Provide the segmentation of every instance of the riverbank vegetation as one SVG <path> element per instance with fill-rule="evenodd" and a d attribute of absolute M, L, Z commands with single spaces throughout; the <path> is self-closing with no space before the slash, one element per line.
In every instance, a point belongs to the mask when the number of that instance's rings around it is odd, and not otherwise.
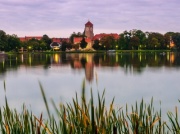
<path fill-rule="evenodd" d="M 40 83 L 40 87 L 45 106 L 47 110 L 48 118 L 43 118 L 42 114 L 38 116 L 34 115 L 32 111 L 27 110 L 25 105 L 24 105 L 21 113 L 18 113 L 16 109 L 11 109 L 8 104 L 7 98 L 5 96 L 5 106 L 0 108 L 0 130 L 2 134 L 12 134 L 16 133 L 21 134 L 75 134 L 86 134 L 90 133 L 95 134 L 140 134 L 144 133 L 149 134 L 165 134 L 172 133 L 176 134 L 180 133 L 180 129 L 178 117 L 178 111 L 175 106 L 175 112 L 168 112 L 167 116 L 169 120 L 168 122 L 163 121 L 161 108 L 155 110 L 153 104 L 153 98 L 149 104 L 145 103 L 143 99 L 138 105 L 137 101 L 129 110 L 129 106 L 119 108 L 115 108 L 114 103 L 114 97 L 110 105 L 111 106 L 106 106 L 105 91 L 100 95 L 98 92 L 98 98 L 93 97 L 92 89 L 91 92 L 90 98 L 91 99 L 87 100 L 85 86 L 85 82 L 83 82 L 81 98 L 80 101 L 77 94 L 75 96 L 72 100 L 72 103 L 68 103 L 64 104 L 60 103 L 57 107 L 54 101 L 52 101 L 52 105 L 53 105 L 57 115 L 51 114 L 52 110 L 50 110 L 48 101 L 46 97 L 45 93 L 41 84 Z M 97 104 L 94 103 L 95 99 L 99 100 Z M 6 87 L 4 83 L 4 88 L 6 93 Z"/>
<path fill-rule="evenodd" d="M 99 51 L 104 50 L 112 50 L 110 49 L 117 50 L 180 50 L 180 33 L 178 32 L 168 32 L 164 34 L 159 33 L 155 32 L 144 32 L 140 30 L 135 29 L 128 31 L 123 31 L 125 32 L 119 34 L 119 38 L 115 39 L 111 34 L 104 34 L 104 36 L 98 39 L 93 40 L 92 46 L 93 48 L 94 49 Z M 25 41 L 20 41 L 20 38 L 15 35 L 16 34 L 10 35 L 6 34 L 3 30 L 0 30 L 0 51 L 13 52 L 17 52 L 21 50 L 19 49 L 22 49 L 29 52 L 36 51 L 36 52 L 43 51 L 51 51 L 50 43 L 51 44 L 52 43 L 52 39 L 47 35 L 43 35 L 41 39 L 31 38 Z M 61 47 L 60 51 L 64 51 L 72 49 L 79 50 L 80 46 L 83 47 L 87 45 L 87 42 L 84 40 L 85 36 L 84 34 L 79 32 L 77 33 L 73 32 L 70 36 L 68 40 L 61 40 Z M 73 39 L 75 37 L 82 37 L 82 41 L 78 44 L 74 44 Z"/>

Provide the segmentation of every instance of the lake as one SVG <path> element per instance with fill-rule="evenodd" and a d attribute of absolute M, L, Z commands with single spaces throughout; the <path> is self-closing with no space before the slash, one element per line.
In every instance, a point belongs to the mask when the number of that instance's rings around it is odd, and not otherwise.
<path fill-rule="evenodd" d="M 20 110 L 24 104 L 34 112 L 38 114 L 45 110 L 44 104 L 39 86 L 39 82 L 42 84 L 48 100 L 53 99 L 57 104 L 60 102 L 72 102 L 72 97 L 75 97 L 76 91 L 80 98 L 83 80 L 86 80 L 86 93 L 88 99 L 90 96 L 90 91 L 92 88 L 95 99 L 97 96 L 97 92 L 101 93 L 105 90 L 106 103 L 107 107 L 115 96 L 115 107 L 125 107 L 126 103 L 130 106 L 135 104 L 136 101 L 139 102 L 143 99 L 149 104 L 153 96 L 154 105 L 157 110 L 161 107 L 164 114 L 168 111 L 174 111 L 175 106 L 179 107 L 180 91 L 179 85 L 180 71 L 180 53 L 167 52 L 165 53 L 159 53 L 155 52 L 151 53 L 144 52 L 134 53 L 127 53 L 87 53 L 89 54 L 81 53 L 44 54 L 42 53 L 37 54 L 33 53 L 29 54 L 22 54 L 3 56 L 0 57 L 0 81 L 1 85 L 0 96 L 0 104 L 1 108 L 4 104 L 5 93 L 6 94 L 10 107 Z M 6 84 L 6 91 L 4 91 L 4 81 Z"/>

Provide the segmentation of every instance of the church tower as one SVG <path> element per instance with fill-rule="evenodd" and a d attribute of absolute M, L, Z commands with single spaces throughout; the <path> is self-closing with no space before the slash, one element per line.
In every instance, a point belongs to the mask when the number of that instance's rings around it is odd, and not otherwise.
<path fill-rule="evenodd" d="M 93 28 L 93 24 L 89 21 L 85 24 L 85 28 L 84 32 L 86 37 L 90 39 L 92 39 L 94 37 Z"/>

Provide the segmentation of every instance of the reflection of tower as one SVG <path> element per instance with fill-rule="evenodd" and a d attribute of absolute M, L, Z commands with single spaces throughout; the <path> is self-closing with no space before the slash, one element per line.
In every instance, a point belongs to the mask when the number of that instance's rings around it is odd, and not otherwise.
<path fill-rule="evenodd" d="M 90 83 L 93 79 L 94 75 L 94 69 L 93 56 L 94 58 L 93 54 L 90 54 L 86 55 L 86 62 L 87 60 L 85 67 L 85 72 L 86 78 Z"/>
<path fill-rule="evenodd" d="M 90 83 L 93 79 L 94 75 L 94 66 L 92 62 L 87 62 L 85 66 L 85 72 L 86 78 Z"/>

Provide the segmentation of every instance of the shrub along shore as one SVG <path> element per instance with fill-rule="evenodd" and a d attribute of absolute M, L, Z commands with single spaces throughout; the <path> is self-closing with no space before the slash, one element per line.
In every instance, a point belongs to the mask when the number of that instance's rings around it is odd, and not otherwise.
<path fill-rule="evenodd" d="M 75 97 L 71 99 L 73 103 L 61 104 L 57 106 L 55 104 L 52 100 L 52 105 L 53 105 L 57 115 L 53 115 L 50 110 L 46 96 L 41 83 L 39 83 L 42 96 L 45 105 L 47 110 L 48 115 L 47 119 L 43 119 L 42 114 L 38 117 L 33 114 L 33 112 L 26 109 L 25 104 L 23 107 L 22 112 L 18 113 L 16 109 L 11 109 L 8 104 L 7 99 L 5 95 L 5 106 L 0 107 L 0 130 L 1 134 L 90 134 L 88 133 L 95 134 L 165 134 L 172 133 L 176 134 L 180 133 L 180 129 L 178 117 L 178 111 L 175 106 L 175 112 L 168 112 L 167 115 L 169 122 L 163 121 L 161 113 L 162 113 L 161 109 L 156 111 L 153 106 L 153 98 L 149 104 L 144 103 L 143 98 L 140 104 L 137 103 L 129 109 L 127 104 L 125 108 L 118 109 L 114 108 L 114 97 L 108 109 L 106 108 L 105 103 L 105 91 L 100 95 L 98 92 L 98 103 L 96 106 L 94 103 L 94 99 L 93 94 L 91 89 L 91 96 L 88 101 L 85 95 L 85 80 L 82 86 L 81 100 L 79 100 L 76 93 Z M 6 93 L 6 87 L 4 82 L 4 88 Z"/>

